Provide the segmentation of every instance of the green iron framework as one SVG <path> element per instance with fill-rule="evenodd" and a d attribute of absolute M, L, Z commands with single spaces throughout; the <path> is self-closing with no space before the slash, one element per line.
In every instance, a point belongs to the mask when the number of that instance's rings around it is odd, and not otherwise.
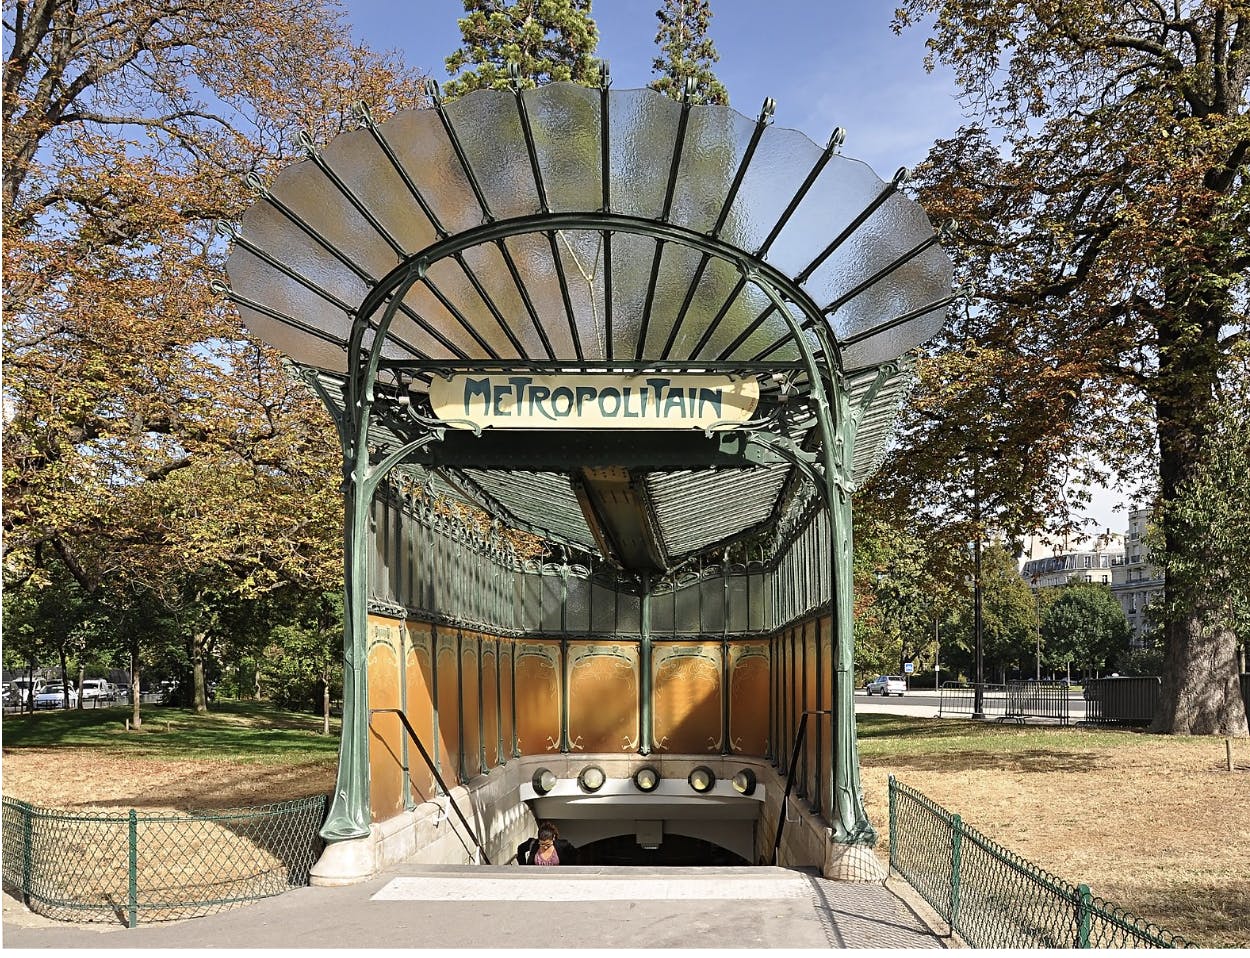
<path fill-rule="evenodd" d="M 901 876 L 949 923 L 951 930 L 975 948 L 1056 948 L 1189 947 L 1191 943 L 1092 895 L 1087 884 L 1072 885 L 1035 866 L 962 823 L 961 818 L 889 776 L 890 868 Z"/>
<path fill-rule="evenodd" d="M 822 148 L 798 132 L 771 128 L 771 99 L 754 121 L 724 107 L 677 102 L 648 90 L 614 91 L 605 65 L 598 90 L 559 82 L 531 90 L 479 91 L 445 104 L 435 83 L 427 91 L 431 106 L 378 122 L 363 108 L 360 128 L 320 148 L 305 139 L 307 158 L 266 186 L 253 177 L 258 199 L 231 236 L 228 295 L 253 333 L 283 351 L 327 407 L 338 428 L 343 464 L 345 576 L 344 727 L 334 802 L 322 834 L 330 842 L 369 835 L 366 650 L 374 503 L 392 470 L 440 483 L 505 524 L 536 533 L 552 544 L 601 556 L 640 599 L 640 629 L 650 633 L 653 584 L 785 523 L 797 498 L 824 511 L 828 530 L 817 569 L 827 584 L 834 668 L 828 696 L 838 710 L 828 780 L 836 841 L 872 844 L 876 836 L 863 811 L 852 700 L 851 495 L 882 455 L 909 375 L 908 352 L 934 335 L 955 298 L 951 265 L 923 211 L 902 192 L 903 172 L 884 183 L 864 165 L 841 156 L 841 129 Z M 514 433 L 435 418 L 427 393 L 434 378 L 491 373 L 520 378 L 543 375 L 751 375 L 760 387 L 757 419 L 681 433 Z"/>
<path fill-rule="evenodd" d="M 133 809 L 115 814 L 41 808 L 7 797 L 3 799 L 3 885 L 36 912 L 57 920 L 80 922 L 118 921 L 132 928 L 140 923 L 204 916 L 309 884 L 309 871 L 324 846 L 318 834 L 328 807 L 328 796 L 316 796 L 284 803 L 183 814 L 140 813 Z"/>

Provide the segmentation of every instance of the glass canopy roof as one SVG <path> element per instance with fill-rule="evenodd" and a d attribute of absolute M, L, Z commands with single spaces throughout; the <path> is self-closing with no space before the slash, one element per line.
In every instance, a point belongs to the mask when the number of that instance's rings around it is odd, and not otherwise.
<path fill-rule="evenodd" d="M 332 407 L 346 408 L 347 383 L 360 374 L 364 354 L 351 355 L 354 322 L 363 351 L 383 327 L 376 418 L 369 435 L 379 457 L 420 432 L 430 377 L 453 370 L 731 370 L 757 375 L 768 426 L 809 451 L 816 442 L 804 352 L 817 356 L 824 376 L 849 391 L 859 432 L 853 462 L 857 480 L 867 475 L 882 455 L 907 376 L 898 359 L 936 333 L 953 298 L 951 265 L 921 207 L 863 163 L 840 155 L 840 130 L 822 148 L 798 132 L 770 126 L 771 100 L 753 121 L 727 107 L 683 104 L 650 90 L 613 90 L 558 83 L 523 91 L 482 91 L 375 123 L 365 112 L 361 126 L 282 172 L 242 219 L 227 266 L 231 297 L 251 331 L 318 376 Z M 777 459 L 746 469 L 696 455 L 684 468 L 721 471 L 683 474 L 676 454 L 653 461 L 635 456 L 627 478 L 648 516 L 650 563 L 660 567 L 776 516 L 795 469 Z M 580 487 L 610 482 L 571 458 L 561 467 L 519 461 L 474 465 L 475 450 L 458 462 L 450 452 L 421 464 L 494 513 L 566 541 L 605 550 Z M 725 505 L 714 517 L 704 510 L 709 498 Z"/>

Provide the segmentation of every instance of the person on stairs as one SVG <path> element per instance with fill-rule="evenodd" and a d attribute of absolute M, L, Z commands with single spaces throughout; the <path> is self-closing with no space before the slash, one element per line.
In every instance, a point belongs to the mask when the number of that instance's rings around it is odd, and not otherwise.
<path fill-rule="evenodd" d="M 569 842 L 560 838 L 558 829 L 555 824 L 549 821 L 544 821 L 539 824 L 538 837 L 528 839 L 518 847 L 516 859 L 518 864 L 547 866 L 564 865 L 572 865 L 577 863 L 577 849 Z"/>

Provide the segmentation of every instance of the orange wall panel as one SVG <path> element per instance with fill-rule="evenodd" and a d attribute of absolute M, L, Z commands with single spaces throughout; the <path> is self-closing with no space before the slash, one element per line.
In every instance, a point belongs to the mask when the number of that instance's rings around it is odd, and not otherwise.
<path fill-rule="evenodd" d="M 722 739 L 721 688 L 721 657 L 719 644 L 656 643 L 653 650 L 653 700 L 654 706 L 653 746 L 656 750 L 678 753 L 720 752 Z"/>
<path fill-rule="evenodd" d="M 399 719 L 394 713 L 373 716 L 368 727 L 371 819 L 377 821 L 389 818 L 403 810 L 403 730 Z M 400 630 L 397 624 L 370 619 L 369 624 L 370 641 L 366 657 L 366 679 L 368 704 L 370 708 L 400 708 Z"/>
<path fill-rule="evenodd" d="M 465 632 L 462 636 L 461 654 L 462 670 L 463 732 L 462 736 L 464 760 L 463 765 L 467 777 L 471 778 L 481 773 L 481 725 L 479 707 L 481 697 L 479 687 L 479 661 L 478 636 L 474 633 Z"/>
<path fill-rule="evenodd" d="M 437 758 L 442 776 L 449 786 L 460 782 L 459 768 L 460 742 L 458 658 L 456 634 L 444 629 L 438 629 L 437 636 L 436 669 L 437 677 L 437 707 L 439 752 Z"/>
<path fill-rule="evenodd" d="M 492 768 L 502 761 L 499 745 L 499 696 L 496 642 L 493 638 L 484 638 L 482 645 L 481 662 L 482 688 L 483 740 L 487 768 Z"/>
<path fill-rule="evenodd" d="M 433 756 L 435 749 L 433 710 L 433 660 L 431 627 L 427 624 L 412 621 L 408 625 L 408 637 L 406 653 L 405 679 L 407 702 L 405 711 L 413 728 L 426 750 Z M 409 773 L 414 799 L 423 801 L 434 797 L 436 785 L 433 774 L 415 746 L 409 743 Z"/>
<path fill-rule="evenodd" d="M 639 653 L 636 645 L 601 645 L 569 643 L 569 732 L 571 749 L 590 752 L 627 752 L 639 747 Z"/>
<path fill-rule="evenodd" d="M 559 644 L 554 642 L 540 643 L 518 642 L 515 668 L 517 736 L 522 754 L 542 754 L 559 750 L 560 740 L 561 687 L 559 666 L 560 658 Z"/>
<path fill-rule="evenodd" d="M 770 698 L 770 666 L 767 645 L 734 644 L 730 649 L 731 676 L 730 683 L 730 743 L 732 752 L 762 757 L 768 748 L 768 721 Z"/>
<path fill-rule="evenodd" d="M 513 756 L 513 741 L 515 729 L 512 683 L 512 660 L 515 643 L 510 638 L 500 641 L 500 656 L 499 667 L 501 710 L 503 729 L 503 737 L 504 761 L 510 760 Z"/>

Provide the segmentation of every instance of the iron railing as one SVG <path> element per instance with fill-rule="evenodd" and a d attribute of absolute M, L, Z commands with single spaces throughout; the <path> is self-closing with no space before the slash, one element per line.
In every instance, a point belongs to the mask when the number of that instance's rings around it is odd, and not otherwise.
<path fill-rule="evenodd" d="M 796 773 L 805 738 L 808 719 L 810 715 L 834 715 L 833 710 L 805 710 L 801 715 L 796 733 L 787 775 L 786 786 L 781 798 L 771 858 L 771 864 L 775 865 L 779 864 L 779 852 L 786 820 L 786 807 L 795 783 Z"/>
<path fill-rule="evenodd" d="M 1030 718 L 1055 720 L 1066 726 L 1070 720 L 1070 688 L 1066 682 L 1014 682 L 1006 684 L 952 682 L 942 683 L 939 695 L 939 716 L 964 714 L 976 717 L 994 718 L 999 721 L 1024 721 Z"/>
<path fill-rule="evenodd" d="M 41 808 L 7 797 L 3 799 L 2 826 L 3 885 L 35 912 L 57 920 L 77 922 L 119 921 L 133 928 L 139 923 L 199 917 L 309 884 L 309 871 L 324 846 L 317 833 L 326 816 L 328 797 L 322 795 L 277 804 L 182 814 L 156 814 L 136 812 L 96 813 Z"/>
<path fill-rule="evenodd" d="M 485 848 L 458 805 L 451 795 L 450 790 L 439 772 L 433 759 L 419 738 L 403 710 L 396 708 L 375 708 L 370 710 L 370 718 L 377 713 L 392 713 L 398 717 L 433 775 L 440 790 L 447 798 L 449 803 L 468 835 L 474 843 L 482 859 L 481 864 L 491 865 Z M 409 771 L 404 767 L 405 775 Z"/>
<path fill-rule="evenodd" d="M 889 776 L 890 868 L 906 880 L 972 948 L 1023 948 L 1190 947 L 1189 942 L 1092 895 L 1088 886 L 1067 883 L 998 845 L 925 796 Z"/>
<path fill-rule="evenodd" d="M 1086 705 L 1085 721 L 1089 723 L 1106 724 L 1149 724 L 1155 717 L 1158 707 L 1161 681 L 1158 676 L 1142 677 L 1113 677 L 1085 680 L 1083 686 Z"/>

